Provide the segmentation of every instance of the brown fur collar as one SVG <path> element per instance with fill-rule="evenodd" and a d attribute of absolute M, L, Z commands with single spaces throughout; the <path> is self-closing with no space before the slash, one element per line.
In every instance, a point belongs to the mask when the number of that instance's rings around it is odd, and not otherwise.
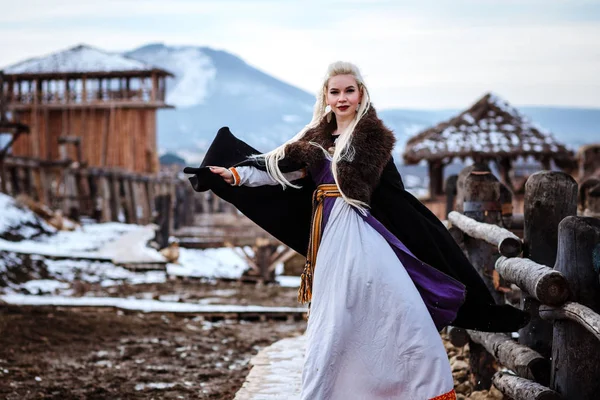
<path fill-rule="evenodd" d="M 338 175 L 341 191 L 348 197 L 369 203 L 373 191 L 379 182 L 382 171 L 389 160 L 395 143 L 394 135 L 377 116 L 376 110 L 372 106 L 367 113 L 359 122 L 354 132 L 351 145 L 355 148 L 355 156 L 352 162 L 344 161 L 338 162 Z M 324 117 L 318 126 L 308 131 L 299 141 L 288 144 L 285 149 L 286 156 L 290 161 L 312 166 L 319 165 L 325 157 L 321 149 L 308 143 L 314 142 L 327 149 L 334 144 L 331 134 L 335 128 L 335 118 L 329 124 Z"/>

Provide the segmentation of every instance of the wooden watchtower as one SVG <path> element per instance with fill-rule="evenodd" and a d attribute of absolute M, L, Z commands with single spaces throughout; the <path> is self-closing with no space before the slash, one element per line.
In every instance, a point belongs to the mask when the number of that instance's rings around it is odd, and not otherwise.
<path fill-rule="evenodd" d="M 28 125 L 31 129 L 30 135 L 19 136 L 13 145 L 12 155 L 48 161 L 54 161 L 67 158 L 91 167 L 112 168 L 138 173 L 151 174 L 158 172 L 158 159 L 156 137 L 156 109 L 171 107 L 165 103 L 166 78 L 173 75 L 167 71 L 116 53 L 110 53 L 84 45 L 49 55 L 24 61 L 4 69 L 4 82 L 2 87 L 7 107 L 13 121 Z"/>

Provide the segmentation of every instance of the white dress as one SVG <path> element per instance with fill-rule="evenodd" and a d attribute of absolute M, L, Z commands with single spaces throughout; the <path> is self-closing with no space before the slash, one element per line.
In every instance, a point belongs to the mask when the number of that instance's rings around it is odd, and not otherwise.
<path fill-rule="evenodd" d="M 307 345 L 302 382 L 302 400 L 345 400 L 404 399 L 409 400 L 454 399 L 453 378 L 445 349 L 435 325 L 418 291 L 403 265 L 385 238 L 366 222 L 343 198 L 339 197 L 335 201 L 323 233 L 315 266 L 312 301 L 307 330 Z M 278 184 L 266 173 L 252 167 L 238 167 L 242 185 L 253 186 Z M 287 180 L 299 179 L 301 172 L 286 175 Z"/>

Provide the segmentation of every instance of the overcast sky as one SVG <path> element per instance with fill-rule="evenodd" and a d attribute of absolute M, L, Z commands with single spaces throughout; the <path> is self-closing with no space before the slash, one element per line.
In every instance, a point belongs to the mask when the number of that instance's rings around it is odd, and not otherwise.
<path fill-rule="evenodd" d="M 316 89 L 328 63 L 340 59 L 351 61 L 359 65 L 371 90 L 373 102 L 381 108 L 401 107 L 416 108 L 461 108 L 469 105 L 486 91 L 493 90 L 516 105 L 558 105 L 600 108 L 600 0 L 277 0 L 102 0 L 0 0 L 0 68 L 28 58 L 47 54 L 83 43 L 114 51 L 129 50 L 145 44 L 160 42 L 170 45 L 196 45 L 225 50 L 241 57 L 248 63 L 273 76 L 311 92 Z"/>

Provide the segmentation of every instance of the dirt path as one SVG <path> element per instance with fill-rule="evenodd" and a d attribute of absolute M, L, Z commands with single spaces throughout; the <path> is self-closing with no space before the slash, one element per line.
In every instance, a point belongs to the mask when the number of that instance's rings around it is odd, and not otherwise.
<path fill-rule="evenodd" d="M 148 314 L 110 310 L 78 309 L 67 309 L 51 307 L 19 307 L 0 305 L 0 397 L 10 399 L 232 399 L 244 380 L 249 368 L 248 361 L 260 349 L 282 338 L 301 334 L 305 328 L 305 322 L 240 322 L 224 321 L 210 323 L 197 318 L 186 318 L 171 314 Z"/>

